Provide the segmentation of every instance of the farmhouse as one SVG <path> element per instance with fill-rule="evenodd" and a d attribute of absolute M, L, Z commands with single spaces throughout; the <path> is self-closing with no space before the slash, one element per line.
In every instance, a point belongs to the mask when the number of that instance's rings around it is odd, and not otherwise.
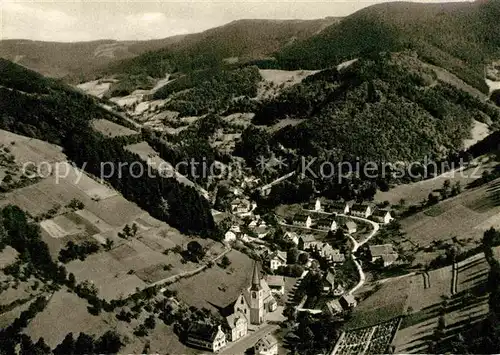
<path fill-rule="evenodd" d="M 321 249 L 319 250 L 319 254 L 328 261 L 335 264 L 341 264 L 345 262 L 345 255 L 341 253 L 339 249 L 335 249 L 329 244 L 325 243 Z"/>
<path fill-rule="evenodd" d="M 234 342 L 247 335 L 248 331 L 248 322 L 244 315 L 240 312 L 236 312 L 226 317 L 226 330 L 230 337 L 229 341 Z"/>
<path fill-rule="evenodd" d="M 226 344 L 226 336 L 221 327 L 203 323 L 195 323 L 190 326 L 187 332 L 187 344 L 214 352 L 216 352 L 223 348 Z"/>
<path fill-rule="evenodd" d="M 377 209 L 373 212 L 372 216 L 374 219 L 375 220 L 380 223 L 386 224 L 390 223 L 393 219 L 393 217 L 391 215 L 390 211 L 381 209 Z"/>
<path fill-rule="evenodd" d="M 299 239 L 298 248 L 301 250 L 306 250 L 311 248 L 316 243 L 317 243 L 315 236 L 313 235 L 308 234 L 308 235 L 301 236 Z"/>
<path fill-rule="evenodd" d="M 344 310 L 352 309 L 352 308 L 356 307 L 357 303 L 357 302 L 353 295 L 351 294 L 345 294 L 347 295 L 343 295 L 339 300 L 339 304 L 340 303 Z"/>
<path fill-rule="evenodd" d="M 252 282 L 250 287 L 243 290 L 234 303 L 229 306 L 233 313 L 240 313 L 244 315 L 248 324 L 252 324 L 259 325 L 264 323 L 267 314 L 276 310 L 277 308 L 277 303 L 271 292 L 266 280 L 261 278 L 257 263 L 255 261 L 252 277 Z"/>
<path fill-rule="evenodd" d="M 341 214 L 348 214 L 350 210 L 350 204 L 347 202 L 338 201 L 334 201 L 324 205 L 324 210 L 325 212 Z"/>
<path fill-rule="evenodd" d="M 372 207 L 366 204 L 354 204 L 350 209 L 350 214 L 354 216 L 365 218 L 368 218 L 372 213 Z"/>
<path fill-rule="evenodd" d="M 395 262 L 398 257 L 398 253 L 394 249 L 393 244 L 384 244 L 382 245 L 370 245 L 369 250 L 372 262 L 376 262 L 377 260 L 382 259 L 384 267 L 388 266 Z"/>
<path fill-rule="evenodd" d="M 275 294 L 283 295 L 285 291 L 285 281 L 283 276 L 271 275 L 267 275 L 266 280 L 267 283 L 272 293 Z"/>
<path fill-rule="evenodd" d="M 300 214 L 296 214 L 293 219 L 293 223 L 294 225 L 303 227 L 310 228 L 312 223 L 312 220 L 310 216 L 308 215 Z"/>
<path fill-rule="evenodd" d="M 277 251 L 269 256 L 269 266 L 272 271 L 276 270 L 281 266 L 285 266 L 287 263 L 287 253 L 282 251 Z"/>
<path fill-rule="evenodd" d="M 320 219 L 320 220 L 316 222 L 316 226 L 319 230 L 320 229 L 327 231 L 333 231 L 337 229 L 337 222 L 334 220 L 336 219 L 328 218 L 323 218 L 325 219 Z"/>
<path fill-rule="evenodd" d="M 260 339 L 254 346 L 255 354 L 262 355 L 277 355 L 278 353 L 278 342 L 276 338 L 270 334 L 267 334 L 267 335 Z"/>
<path fill-rule="evenodd" d="M 356 223 L 351 220 L 349 220 L 345 222 L 343 226 L 344 230 L 349 234 L 352 234 L 356 232 L 357 231 L 357 227 Z"/>

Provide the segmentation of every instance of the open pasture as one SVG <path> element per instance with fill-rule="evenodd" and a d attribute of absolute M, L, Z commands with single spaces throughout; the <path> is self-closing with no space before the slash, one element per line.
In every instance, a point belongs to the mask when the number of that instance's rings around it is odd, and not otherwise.
<path fill-rule="evenodd" d="M 22 165 L 22 164 L 30 162 L 36 164 L 43 162 L 47 162 L 52 163 L 66 160 L 65 156 L 62 152 L 62 148 L 56 145 L 48 143 L 44 141 L 15 134 L 11 132 L 3 130 L 0 130 L 0 144 L 8 147 L 10 151 L 15 157 L 17 163 Z"/>
<path fill-rule="evenodd" d="M 138 132 L 108 120 L 103 119 L 92 120 L 91 124 L 94 129 L 95 130 L 105 136 L 111 138 L 127 136 L 138 135 Z"/>
<path fill-rule="evenodd" d="M 231 265 L 224 269 L 216 265 L 192 277 L 178 281 L 168 288 L 178 291 L 178 297 L 183 300 L 189 305 L 193 305 L 199 308 L 205 307 L 215 311 L 220 307 L 225 307 L 235 300 L 243 289 L 249 287 L 251 281 L 253 261 L 247 255 L 235 250 L 231 250 L 227 255 L 231 263 Z"/>
<path fill-rule="evenodd" d="M 377 202 L 382 202 L 387 201 L 393 205 L 398 205 L 402 198 L 407 205 L 418 204 L 427 199 L 429 194 L 442 188 L 445 180 L 450 180 L 451 184 L 453 185 L 459 182 L 463 188 L 481 176 L 484 171 L 489 171 L 496 164 L 493 162 L 484 162 L 477 166 L 478 167 L 472 166 L 460 171 L 454 171 L 445 173 L 433 178 L 428 179 L 412 183 L 398 185 L 388 191 L 382 191 L 378 190 L 373 199 Z"/>
<path fill-rule="evenodd" d="M 56 292 L 51 296 L 46 308 L 33 319 L 24 330 L 24 333 L 30 336 L 35 342 L 42 336 L 46 343 L 53 348 L 61 342 L 67 334 L 71 332 L 75 335 L 81 332 L 88 334 L 99 336 L 111 328 L 114 328 L 117 322 L 112 313 L 103 312 L 98 316 L 94 316 L 89 313 L 87 309 L 88 304 L 86 300 L 80 298 L 75 294 L 62 289 Z"/>

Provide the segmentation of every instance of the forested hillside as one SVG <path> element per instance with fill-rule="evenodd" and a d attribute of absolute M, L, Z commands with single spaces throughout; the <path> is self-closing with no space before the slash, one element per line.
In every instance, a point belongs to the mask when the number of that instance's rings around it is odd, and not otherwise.
<path fill-rule="evenodd" d="M 272 137 L 286 147 L 296 149 L 301 155 L 328 156 L 335 161 L 358 158 L 379 161 L 404 161 L 419 160 L 426 156 L 437 160 L 450 152 L 461 150 L 463 139 L 470 135 L 473 119 L 489 124 L 498 125 L 500 118 L 498 110 L 492 105 L 484 102 L 446 83 L 439 81 L 434 71 L 427 67 L 410 53 L 399 55 L 383 54 L 360 60 L 340 72 L 336 69 L 326 70 L 307 78 L 301 83 L 285 90 L 277 97 L 263 102 L 254 119 L 255 123 L 268 125 L 285 118 L 301 118 L 306 120 L 297 125 L 286 127 Z"/>
<path fill-rule="evenodd" d="M 415 50 L 424 60 L 450 70 L 470 84 L 483 91 L 488 92 L 484 80 L 484 63 L 500 57 L 500 0 L 488 0 L 471 3 L 454 3 L 432 4 L 400 2 L 386 3 L 369 7 L 343 19 L 338 26 L 332 26 L 316 36 L 283 49 L 276 55 L 282 68 L 307 68 L 314 69 L 328 67 L 335 63 L 382 51 L 400 51 L 406 49 Z"/>
<path fill-rule="evenodd" d="M 154 216 L 167 222 L 185 232 L 191 233 L 208 234 L 215 228 L 208 203 L 203 197 L 199 196 L 195 189 L 181 184 L 172 178 L 150 177 L 146 174 L 141 175 L 122 167 L 121 176 L 118 176 L 118 164 L 141 161 L 138 156 L 128 152 L 123 148 L 124 140 L 105 138 L 91 128 L 90 123 L 91 119 L 106 118 L 113 120 L 113 116 L 97 105 L 94 100 L 50 79 L 46 79 L 26 69 L 4 60 L 0 60 L 0 116 L 0 128 L 39 139 L 62 145 L 69 158 L 84 168 L 87 172 L 100 176 L 102 162 L 113 163 L 116 173 L 107 180 L 128 199 L 135 202 Z"/>
<path fill-rule="evenodd" d="M 282 48 L 296 41 L 303 40 L 312 36 L 329 26 L 337 23 L 339 19 L 330 17 L 325 19 L 311 20 L 241 20 L 232 22 L 226 25 L 195 34 L 187 35 L 183 40 L 168 46 L 161 50 L 148 52 L 135 58 L 111 65 L 104 73 L 109 74 L 125 73 L 132 74 L 145 74 L 159 78 L 164 76 L 166 72 L 187 72 L 219 66 L 224 63 L 243 62 L 259 59 L 266 58 Z"/>

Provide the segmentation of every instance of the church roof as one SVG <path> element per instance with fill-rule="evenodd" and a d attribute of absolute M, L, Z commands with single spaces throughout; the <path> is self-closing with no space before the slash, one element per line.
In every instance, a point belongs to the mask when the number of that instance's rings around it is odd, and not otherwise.
<path fill-rule="evenodd" d="M 253 290 L 259 290 L 261 289 L 260 274 L 257 261 L 255 261 L 254 264 L 252 279 L 252 283 L 251 288 Z"/>

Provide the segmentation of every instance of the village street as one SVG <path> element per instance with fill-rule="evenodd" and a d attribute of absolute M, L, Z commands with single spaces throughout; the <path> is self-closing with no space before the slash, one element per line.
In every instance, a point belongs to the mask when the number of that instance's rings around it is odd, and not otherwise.
<path fill-rule="evenodd" d="M 247 349 L 253 347 L 257 341 L 265 336 L 266 334 L 271 333 L 280 328 L 275 324 L 266 324 L 262 326 L 262 327 L 255 331 L 249 331 L 247 336 L 233 343 L 229 343 L 220 353 L 222 355 L 240 355 L 244 354 Z"/>

